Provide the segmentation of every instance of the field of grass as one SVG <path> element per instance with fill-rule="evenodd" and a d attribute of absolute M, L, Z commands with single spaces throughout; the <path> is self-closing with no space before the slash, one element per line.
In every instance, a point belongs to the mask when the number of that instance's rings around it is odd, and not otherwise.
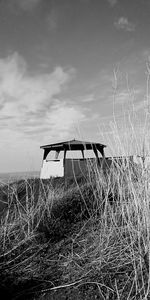
<path fill-rule="evenodd" d="M 142 165 L 140 167 L 131 165 L 127 159 L 119 166 L 114 163 L 105 175 L 101 170 L 92 169 L 88 177 L 75 182 L 69 181 L 64 184 L 62 179 L 48 180 L 31 179 L 18 181 L 0 188 L 0 218 L 1 222 L 0 231 L 0 295 L 4 295 L 1 299 L 29 299 L 46 300 L 50 299 L 75 300 L 102 299 L 111 300 L 150 299 L 149 289 L 150 283 L 149 269 L 150 221 L 150 214 L 149 199 L 150 193 L 149 170 Z"/>

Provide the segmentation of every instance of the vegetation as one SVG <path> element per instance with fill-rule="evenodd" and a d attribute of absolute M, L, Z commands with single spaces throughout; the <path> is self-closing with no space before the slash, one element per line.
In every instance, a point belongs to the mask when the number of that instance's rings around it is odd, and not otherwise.
<path fill-rule="evenodd" d="M 64 184 L 63 180 L 59 179 L 44 181 L 37 179 L 23 180 L 1 187 L 0 194 L 1 199 L 0 206 L 1 225 L 0 230 L 0 292 L 8 299 L 36 299 L 40 300 L 57 299 L 148 299 L 149 291 L 149 243 L 150 239 L 149 176 L 149 170 L 144 168 L 144 165 L 139 168 L 135 167 L 126 159 L 120 166 L 114 162 L 105 174 L 100 170 L 95 169 L 89 172 L 89 176 L 76 182 L 68 181 Z"/>

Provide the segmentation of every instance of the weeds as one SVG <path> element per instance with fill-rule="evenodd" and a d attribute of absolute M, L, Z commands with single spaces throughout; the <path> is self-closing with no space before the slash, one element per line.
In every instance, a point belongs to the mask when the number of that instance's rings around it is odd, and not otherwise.
<path fill-rule="evenodd" d="M 1 219 L 0 236 L 1 244 L 0 251 L 1 291 L 11 299 L 78 299 L 148 299 L 149 291 L 149 246 L 150 236 L 149 193 L 149 171 L 138 167 L 126 159 L 121 164 L 114 161 L 109 168 L 109 172 L 105 173 L 98 169 L 92 170 L 88 179 L 75 184 L 68 182 L 66 188 L 61 180 L 42 181 L 38 179 L 22 180 L 1 188 Z"/>

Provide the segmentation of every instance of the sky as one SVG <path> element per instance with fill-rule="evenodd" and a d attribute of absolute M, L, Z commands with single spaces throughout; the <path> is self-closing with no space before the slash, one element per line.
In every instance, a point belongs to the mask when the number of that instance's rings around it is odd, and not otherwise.
<path fill-rule="evenodd" d="M 43 153 L 39 146 L 46 144 L 73 139 L 96 141 L 107 145 L 106 155 L 110 155 L 111 151 L 116 155 L 123 154 L 126 149 L 122 145 L 123 140 L 129 154 L 133 152 L 139 136 L 149 117 L 149 92 L 148 88 L 150 69 L 150 0 L 0 0 L 0 141 L 0 172 L 13 172 L 40 169 Z"/>

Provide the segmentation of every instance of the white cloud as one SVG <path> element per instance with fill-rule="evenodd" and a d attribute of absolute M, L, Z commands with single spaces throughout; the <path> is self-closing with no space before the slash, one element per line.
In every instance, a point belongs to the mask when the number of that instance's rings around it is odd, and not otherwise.
<path fill-rule="evenodd" d="M 94 94 L 95 93 L 92 93 L 85 95 L 79 98 L 79 102 L 80 101 L 84 103 L 88 103 L 92 102 L 96 100 L 96 98 Z"/>
<path fill-rule="evenodd" d="M 117 4 L 118 0 L 107 0 L 109 4 L 113 7 Z"/>
<path fill-rule="evenodd" d="M 86 4 L 90 3 L 91 0 L 82 0 L 80 1 Z"/>
<path fill-rule="evenodd" d="M 82 121 L 84 119 L 84 115 L 80 110 L 78 106 L 74 106 L 71 104 L 59 99 L 58 98 L 62 91 L 67 85 L 72 78 L 73 70 L 71 69 L 65 71 L 60 67 L 56 67 L 54 71 L 50 73 L 47 73 L 31 76 L 28 71 L 27 65 L 23 58 L 16 53 L 4 59 L 0 59 L 0 112 L 1 128 L 7 126 L 12 130 L 23 132 L 28 136 L 32 137 L 33 136 L 39 139 L 40 133 L 49 132 L 49 136 L 65 135 L 69 134 L 76 122 Z"/>
<path fill-rule="evenodd" d="M 47 111 L 46 118 L 46 124 L 47 128 L 51 128 L 51 136 L 56 139 L 56 132 L 57 134 L 57 139 L 67 137 L 69 133 L 70 135 L 72 130 L 72 129 L 76 128 L 80 122 L 85 120 L 85 117 L 78 107 L 75 107 L 71 105 L 68 106 L 67 104 L 63 103 L 62 104 L 58 102 L 58 103 L 53 106 L 51 111 Z"/>
<path fill-rule="evenodd" d="M 48 27 L 49 30 L 53 30 L 57 29 L 58 23 L 58 10 L 57 12 L 56 8 L 53 8 L 49 14 L 48 15 L 46 20 Z"/>
<path fill-rule="evenodd" d="M 11 0 L 11 3 L 9 0 L 9 2 L 11 5 L 11 7 L 18 8 L 25 11 L 30 11 L 36 7 L 38 6 L 38 4 L 42 1 L 40 0 Z"/>
<path fill-rule="evenodd" d="M 11 56 L 5 59 L 0 59 L 0 97 L 1 103 L 6 102 L 17 102 L 20 109 L 23 107 L 24 112 L 36 112 L 41 109 L 42 109 L 44 105 L 48 105 L 48 101 L 50 101 L 52 97 L 60 92 L 63 85 L 69 81 L 71 74 L 71 70 L 67 70 L 69 71 L 65 73 L 61 67 L 56 67 L 52 73 L 40 74 L 41 75 L 30 76 L 27 71 L 27 67 L 25 62 L 22 57 L 16 53 Z"/>
<path fill-rule="evenodd" d="M 28 121 L 28 123 L 24 122 L 23 127 L 24 132 L 27 136 L 31 136 L 31 138 L 35 137 L 39 137 L 39 141 L 42 138 L 45 143 L 47 143 L 47 139 L 53 141 L 67 138 L 68 136 L 72 136 L 72 132 L 77 128 L 80 122 L 86 120 L 84 113 L 81 112 L 79 107 L 78 106 L 74 107 L 72 104 L 68 105 L 67 103 L 59 101 L 55 101 L 57 102 L 55 104 L 51 106 L 51 109 L 46 111 L 44 118 L 41 115 L 37 120 L 31 119 Z"/>
<path fill-rule="evenodd" d="M 130 23 L 126 17 L 120 17 L 114 24 L 114 25 L 118 30 L 122 30 L 130 32 L 135 31 L 135 23 L 134 25 L 131 21 Z"/>

